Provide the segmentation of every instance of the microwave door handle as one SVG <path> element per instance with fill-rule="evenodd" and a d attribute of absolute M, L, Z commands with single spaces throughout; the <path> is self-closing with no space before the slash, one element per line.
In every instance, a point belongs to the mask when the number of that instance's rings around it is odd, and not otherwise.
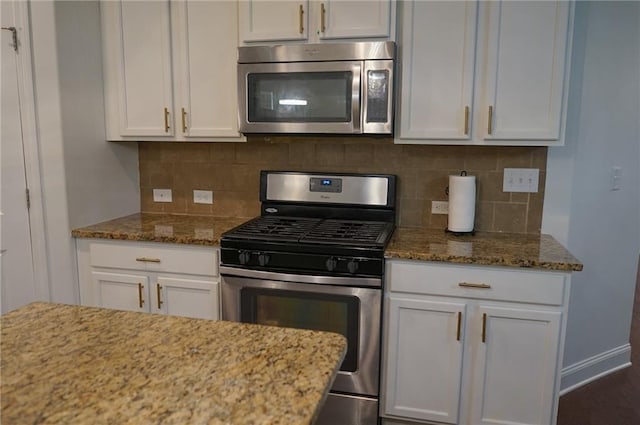
<path fill-rule="evenodd" d="M 352 71 L 353 75 L 352 84 L 352 90 L 351 109 L 353 133 L 362 133 L 362 111 L 367 108 L 360 104 L 364 94 L 363 86 L 361 83 L 364 76 L 364 68 L 362 62 L 358 62 L 354 64 Z"/>

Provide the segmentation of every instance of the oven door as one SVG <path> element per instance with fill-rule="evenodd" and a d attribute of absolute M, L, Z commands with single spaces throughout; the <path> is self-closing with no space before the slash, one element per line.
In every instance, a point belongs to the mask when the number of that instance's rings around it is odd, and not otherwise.
<path fill-rule="evenodd" d="M 366 288 L 341 285 L 346 281 L 350 281 L 353 286 L 360 280 L 370 281 L 374 279 L 342 278 L 314 276 L 317 281 L 339 283 L 337 284 L 325 284 L 296 282 L 296 276 L 303 280 L 310 277 L 233 268 L 222 266 L 222 320 L 329 331 L 343 334 L 347 339 L 347 353 L 331 390 L 355 394 L 378 396 L 378 385 L 380 340 L 381 288 Z M 363 282 L 369 286 L 372 282 Z"/>
<path fill-rule="evenodd" d="M 238 92 L 240 132 L 247 133 L 362 133 L 361 120 L 361 77 L 363 61 L 341 61 L 336 62 L 257 63 L 251 64 L 238 64 Z"/>

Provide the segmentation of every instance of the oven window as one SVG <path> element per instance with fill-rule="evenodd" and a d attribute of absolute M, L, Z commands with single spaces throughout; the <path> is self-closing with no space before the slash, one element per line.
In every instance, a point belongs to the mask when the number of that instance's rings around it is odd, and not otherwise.
<path fill-rule="evenodd" d="M 351 122 L 352 72 L 301 72 L 299 73 L 253 73 L 248 75 L 248 122 Z"/>
<path fill-rule="evenodd" d="M 247 323 L 335 332 L 344 335 L 347 339 L 347 352 L 340 370 L 353 372 L 357 370 L 359 315 L 359 301 L 358 297 L 315 293 L 255 288 L 243 288 L 241 292 L 241 321 Z"/>

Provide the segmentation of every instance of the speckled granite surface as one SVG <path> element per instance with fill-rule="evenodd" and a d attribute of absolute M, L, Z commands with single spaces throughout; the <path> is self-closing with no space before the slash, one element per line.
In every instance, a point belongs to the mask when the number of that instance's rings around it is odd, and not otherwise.
<path fill-rule="evenodd" d="M 408 259 L 468 264 L 503 266 L 524 267 L 564 271 L 579 271 L 584 267 L 578 260 L 550 235 L 535 235 L 477 232 L 474 236 L 456 236 L 448 234 L 441 230 L 406 228 L 401 227 L 396 229 L 390 243 L 385 252 L 387 258 Z"/>
<path fill-rule="evenodd" d="M 34 303 L 1 316 L 1 421 L 3 425 L 32 423 L 59 424 L 311 424 L 344 356 L 346 340 L 340 335 L 321 332 L 212 321 L 47 303 Z"/>
<path fill-rule="evenodd" d="M 162 242 L 199 245 L 219 245 L 221 234 L 248 220 L 250 218 L 197 216 L 145 213 L 137 213 L 131 215 L 73 230 L 71 235 L 78 238 L 92 238 Z"/>

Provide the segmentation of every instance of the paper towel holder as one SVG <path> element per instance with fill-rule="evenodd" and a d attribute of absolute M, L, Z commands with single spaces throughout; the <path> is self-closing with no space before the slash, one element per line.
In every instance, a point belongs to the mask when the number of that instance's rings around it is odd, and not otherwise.
<path fill-rule="evenodd" d="M 451 234 L 454 236 L 465 236 L 469 235 L 474 236 L 475 234 L 475 228 L 469 231 L 464 232 L 462 231 L 455 231 L 449 230 L 447 226 L 444 230 L 445 232 L 446 233 Z M 462 170 L 460 174 L 460 176 L 467 176 L 468 174 L 466 170 Z M 449 186 L 446 186 L 445 190 L 445 194 L 449 197 Z"/>

